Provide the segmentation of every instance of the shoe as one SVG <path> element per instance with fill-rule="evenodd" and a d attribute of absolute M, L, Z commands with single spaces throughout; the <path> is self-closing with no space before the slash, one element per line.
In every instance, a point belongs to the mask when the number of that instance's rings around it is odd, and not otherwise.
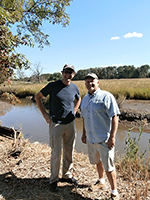
<path fill-rule="evenodd" d="M 106 188 L 106 181 L 103 185 L 98 179 L 94 185 L 93 184 L 93 189 L 102 189 Z"/>
<path fill-rule="evenodd" d="M 78 181 L 74 178 L 73 177 L 71 178 L 62 178 L 58 181 L 63 182 L 65 182 L 73 184 L 78 185 Z"/>
<path fill-rule="evenodd" d="M 50 184 L 50 191 L 53 192 L 58 192 L 57 181 L 53 182 Z"/>
<path fill-rule="evenodd" d="M 119 200 L 119 195 L 117 196 L 113 194 L 111 194 L 111 199 L 114 200 Z"/>

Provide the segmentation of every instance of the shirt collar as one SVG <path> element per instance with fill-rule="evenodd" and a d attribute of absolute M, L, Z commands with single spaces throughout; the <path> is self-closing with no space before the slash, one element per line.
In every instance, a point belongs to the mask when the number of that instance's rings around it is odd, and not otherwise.
<path fill-rule="evenodd" d="M 91 94 L 88 92 L 89 97 L 91 98 L 97 94 L 100 89 L 99 87 L 93 94 Z"/>

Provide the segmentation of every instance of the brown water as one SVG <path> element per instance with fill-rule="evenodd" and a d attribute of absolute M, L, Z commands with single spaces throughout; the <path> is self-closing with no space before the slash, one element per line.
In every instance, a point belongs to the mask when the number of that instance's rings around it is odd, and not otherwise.
<path fill-rule="evenodd" d="M 48 125 L 43 118 L 36 104 L 30 102 L 26 102 L 19 105 L 13 106 L 12 108 L 7 111 L 6 110 L 6 114 L 0 117 L 0 120 L 3 126 L 12 127 L 13 127 L 19 130 L 20 129 L 22 130 L 24 137 L 24 138 L 28 138 L 32 141 L 38 141 L 44 143 L 49 143 Z M 116 137 L 116 153 L 120 155 L 125 153 L 125 139 L 127 139 L 128 132 L 127 129 L 119 126 L 119 128 Z M 76 132 L 77 132 L 75 148 L 78 152 L 83 152 L 87 155 L 87 149 L 86 145 L 81 142 L 82 130 L 82 119 L 80 118 L 76 118 L 75 122 L 76 126 Z M 140 147 L 141 151 L 143 151 L 147 149 L 146 156 L 148 156 L 148 146 L 149 144 L 150 134 L 146 132 L 143 132 L 142 135 L 140 142 Z M 140 104 L 140 107 L 137 101 L 129 101 L 124 104 L 124 108 L 126 106 L 131 107 L 137 109 L 141 108 L 142 110 L 142 105 L 146 107 L 147 106 L 149 110 L 150 108 L 150 101 L 145 101 Z M 131 133 L 131 136 L 137 138 L 139 134 L 138 135 L 138 131 L 133 129 Z"/>

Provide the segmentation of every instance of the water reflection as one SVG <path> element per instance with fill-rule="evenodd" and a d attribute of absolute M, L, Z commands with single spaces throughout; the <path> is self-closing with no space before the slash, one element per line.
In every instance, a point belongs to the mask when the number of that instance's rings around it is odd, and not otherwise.
<path fill-rule="evenodd" d="M 3 126 L 12 127 L 13 127 L 19 130 L 20 129 L 22 130 L 24 137 L 25 138 L 29 138 L 31 142 L 32 141 L 38 141 L 44 143 L 49 143 L 49 138 L 48 129 L 49 129 L 48 125 L 43 118 L 36 104 L 30 102 L 26 102 L 12 107 L 12 109 L 8 110 L 5 115 L 1 116 L 0 115 L 0 120 Z M 82 128 L 83 130 L 82 123 L 82 119 L 77 118 L 75 121 L 77 134 L 75 148 L 78 152 L 83 152 L 87 155 L 87 149 L 86 145 L 81 142 Z M 121 155 L 125 153 L 125 140 L 127 137 L 127 130 L 122 129 L 122 127 L 119 127 L 116 138 L 116 148 L 117 154 Z M 141 151 L 143 151 L 147 148 L 146 156 L 148 156 L 148 144 L 150 136 L 150 134 L 143 131 L 142 136 L 140 142 L 140 147 Z M 131 136 L 132 137 L 138 137 L 139 133 L 138 135 L 137 131 L 135 132 L 134 133 L 132 129 Z"/>

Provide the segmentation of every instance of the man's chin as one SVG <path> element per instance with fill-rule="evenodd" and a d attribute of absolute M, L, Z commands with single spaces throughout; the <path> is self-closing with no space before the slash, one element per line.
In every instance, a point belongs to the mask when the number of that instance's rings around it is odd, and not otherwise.
<path fill-rule="evenodd" d="M 88 92 L 91 94 L 95 91 L 94 88 L 90 88 L 89 90 L 88 88 Z"/>

